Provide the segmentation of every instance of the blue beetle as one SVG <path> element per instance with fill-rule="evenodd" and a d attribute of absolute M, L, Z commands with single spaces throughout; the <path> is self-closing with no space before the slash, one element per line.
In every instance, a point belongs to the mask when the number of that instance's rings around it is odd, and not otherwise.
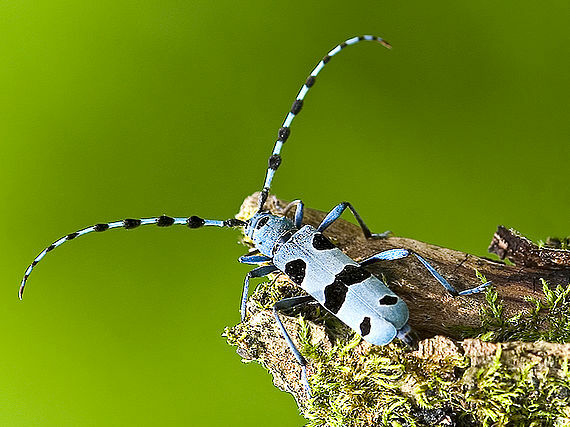
<path fill-rule="evenodd" d="M 260 265 L 248 273 L 245 278 L 240 308 L 242 320 L 246 317 L 246 303 L 250 279 L 281 271 L 309 294 L 277 301 L 273 308 L 276 322 L 302 370 L 302 378 L 306 388 L 310 391 L 306 373 L 306 361 L 295 346 L 280 320 L 279 311 L 304 303 L 315 300 L 369 342 L 376 345 L 385 345 L 397 337 L 410 347 L 415 345 L 415 337 L 408 323 L 409 311 L 404 301 L 395 294 L 380 280 L 362 267 L 379 260 L 392 260 L 414 255 L 452 295 L 466 295 L 482 291 L 489 282 L 475 288 L 458 292 L 420 255 L 408 249 L 393 249 L 381 252 L 359 263 L 350 258 L 328 240 L 322 233 L 348 209 L 352 212 L 367 238 L 385 238 L 390 233 L 372 234 L 358 213 L 350 203 L 342 202 L 330 211 L 318 227 L 302 224 L 304 205 L 299 199 L 285 207 L 283 216 L 275 216 L 264 209 L 274 175 L 281 163 L 280 151 L 290 135 L 290 125 L 302 108 L 305 95 L 314 84 L 317 76 L 331 58 L 346 47 L 362 41 L 375 41 L 389 49 L 391 45 L 379 37 L 368 35 L 351 38 L 338 45 L 320 60 L 301 88 L 278 133 L 278 137 L 268 163 L 264 185 L 260 195 L 257 213 L 245 222 L 237 219 L 219 220 L 204 219 L 197 216 L 185 217 L 162 216 L 138 219 L 130 218 L 112 222 L 95 224 L 62 237 L 43 250 L 26 269 L 18 292 L 21 300 L 27 280 L 35 266 L 49 252 L 67 241 L 92 232 L 101 232 L 116 228 L 132 229 L 145 225 L 164 227 L 175 225 L 184 225 L 190 228 L 199 228 L 204 226 L 227 227 L 243 227 L 245 234 L 251 238 L 257 251 L 240 258 L 239 262 Z M 284 216 L 294 207 L 295 212 L 293 221 Z"/>

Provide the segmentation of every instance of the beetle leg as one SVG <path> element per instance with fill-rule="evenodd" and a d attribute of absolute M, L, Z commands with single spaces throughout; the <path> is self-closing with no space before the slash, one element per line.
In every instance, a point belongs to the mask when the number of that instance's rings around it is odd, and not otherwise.
<path fill-rule="evenodd" d="M 247 255 L 242 256 L 237 260 L 241 263 L 248 264 L 260 264 L 266 262 L 271 262 L 271 258 L 264 255 L 260 255 L 256 254 L 253 255 L 249 254 Z"/>
<path fill-rule="evenodd" d="M 296 207 L 294 220 L 294 224 L 297 229 L 301 228 L 304 214 L 304 204 L 300 199 L 299 201 L 298 199 L 291 202 L 285 207 L 283 211 L 283 215 L 285 216 L 292 207 Z"/>
<path fill-rule="evenodd" d="M 348 208 L 350 209 L 361 228 L 365 237 L 368 238 L 385 238 L 391 235 L 391 231 L 386 231 L 382 233 L 372 233 L 361 217 L 350 202 L 341 202 L 330 211 L 318 227 L 317 231 L 322 232 L 327 228 L 341 216 L 344 211 Z"/>
<path fill-rule="evenodd" d="M 474 288 L 458 291 L 427 261 L 417 253 L 413 251 L 405 249 L 390 249 L 374 255 L 359 263 L 363 267 L 379 260 L 396 260 L 412 255 L 416 257 L 430 273 L 452 296 L 462 296 L 482 292 L 491 282 L 484 283 Z"/>
<path fill-rule="evenodd" d="M 315 300 L 310 294 L 305 296 L 300 296 L 288 298 L 279 301 L 274 304 L 273 309 L 274 316 L 283 336 L 297 361 L 301 365 L 302 381 L 309 398 L 311 397 L 311 391 L 307 376 L 306 367 L 307 363 L 305 358 L 301 354 L 291 339 L 279 317 L 278 311 L 289 309 Z"/>
<path fill-rule="evenodd" d="M 262 266 L 254 269 L 247 273 L 245 277 L 243 290 L 242 293 L 242 297 L 240 307 L 241 321 L 243 322 L 246 316 L 246 305 L 249 289 L 249 279 L 254 278 L 263 277 L 278 270 L 274 265 L 269 265 L 267 266 Z"/>

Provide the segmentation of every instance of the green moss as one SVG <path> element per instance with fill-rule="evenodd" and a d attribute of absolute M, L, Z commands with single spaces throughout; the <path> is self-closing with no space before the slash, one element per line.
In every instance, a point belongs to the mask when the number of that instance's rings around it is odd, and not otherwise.
<path fill-rule="evenodd" d="M 313 396 L 303 413 L 310 421 L 309 426 L 355 426 L 372 425 L 378 421 L 383 425 L 415 425 L 411 416 L 412 404 L 411 400 L 401 392 L 401 387 L 407 376 L 405 364 L 401 358 L 403 352 L 392 348 L 393 354 L 387 349 L 375 349 L 362 358 L 353 351 L 360 343 L 361 339 L 356 335 L 337 341 L 336 345 L 327 351 L 317 344 L 312 346 L 308 328 L 302 327 L 300 336 L 304 352 L 311 362 L 312 372 L 310 379 Z"/>
<path fill-rule="evenodd" d="M 556 374 L 549 375 L 534 363 L 529 363 L 522 367 L 512 366 L 502 361 L 503 352 L 500 345 L 491 362 L 473 372 L 468 372 L 469 360 L 459 356 L 435 363 L 413 357 L 410 352 L 395 344 L 384 347 L 371 347 L 367 354 L 353 352 L 360 340 L 355 336 L 326 351 L 310 344 L 310 337 L 301 337 L 305 353 L 309 359 L 314 372 L 310 378 L 314 397 L 304 409 L 304 414 L 310 421 L 308 426 L 431 426 L 436 425 L 479 426 L 525 426 L 570 425 L 569 401 L 570 397 L 570 382 L 567 359 Z M 308 328 L 303 328 L 303 334 L 308 332 Z"/>
<path fill-rule="evenodd" d="M 560 376 L 549 377 L 531 375 L 536 363 L 529 363 L 521 369 L 509 369 L 501 361 L 501 346 L 499 346 L 492 363 L 488 366 L 479 370 L 476 375 L 474 386 L 466 394 L 466 401 L 476 415 L 476 419 L 484 426 L 527 426 L 570 425 L 569 411 L 570 385 L 568 373 L 568 359 L 564 360 Z"/>
<path fill-rule="evenodd" d="M 309 378 L 313 398 L 302 402 L 300 409 L 311 427 L 418 426 L 570 426 L 570 383 L 568 361 L 553 356 L 547 364 L 520 360 L 515 346 L 506 350 L 500 344 L 494 357 L 473 363 L 459 350 L 446 353 L 437 359 L 422 358 L 396 341 L 384 347 L 369 345 L 327 312 L 317 307 L 304 307 L 296 317 L 298 324 L 296 331 L 300 350 L 309 362 Z M 505 319 L 503 307 L 493 287 L 486 292 L 487 305 L 482 312 L 482 327 L 471 331 L 472 335 L 494 341 L 549 339 L 556 342 L 568 341 L 570 288 L 557 287 L 552 290 L 543 282 L 544 299 L 531 299 L 529 312 Z M 276 300 L 296 295 L 300 290 L 286 281 L 274 280 L 259 284 L 250 300 L 251 311 L 269 310 Z M 254 349 L 251 343 L 259 332 L 259 325 L 249 326 L 246 322 L 227 330 L 228 341 L 236 346 L 242 343 Z M 311 323 L 324 326 L 330 341 L 313 340 Z"/>
<path fill-rule="evenodd" d="M 550 342 L 565 343 L 570 342 L 570 285 L 564 287 L 559 285 L 551 289 L 545 281 L 541 279 L 544 298 L 528 298 L 529 306 L 528 311 L 519 313 L 510 317 L 505 316 L 502 302 L 498 298 L 498 294 L 494 287 L 489 287 L 485 294 L 487 305 L 481 311 L 481 327 L 470 329 L 464 331 L 464 337 L 475 337 L 487 341 L 496 342 L 519 341 L 531 342 L 541 340 Z"/>
<path fill-rule="evenodd" d="M 565 238 L 552 237 L 548 237 L 546 241 L 538 241 L 539 248 L 550 248 L 557 249 L 570 250 L 570 236 Z"/>

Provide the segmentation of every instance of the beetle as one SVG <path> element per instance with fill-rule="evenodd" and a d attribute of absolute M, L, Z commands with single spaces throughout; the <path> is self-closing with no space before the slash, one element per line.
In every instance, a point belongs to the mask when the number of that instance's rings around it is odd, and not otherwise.
<path fill-rule="evenodd" d="M 246 316 L 246 304 L 250 279 L 266 276 L 279 271 L 284 273 L 297 285 L 306 291 L 307 295 L 284 299 L 275 303 L 273 307 L 274 316 L 283 336 L 301 368 L 302 378 L 306 390 L 310 392 L 306 370 L 306 361 L 294 344 L 280 319 L 279 312 L 315 300 L 371 344 L 384 345 L 396 338 L 413 347 L 417 341 L 408 321 L 409 313 L 406 303 L 382 282 L 363 267 L 379 260 L 394 260 L 413 255 L 449 293 L 455 296 L 481 292 L 490 282 L 485 283 L 475 288 L 458 291 L 419 254 L 404 248 L 383 251 L 359 263 L 351 259 L 322 234 L 346 209 L 350 210 L 359 224 L 366 238 L 386 238 L 390 233 L 373 234 L 350 202 L 342 202 L 332 209 L 318 227 L 303 224 L 304 203 L 297 199 L 284 209 L 283 216 L 272 215 L 265 207 L 275 173 L 282 161 L 280 153 L 290 134 L 290 127 L 293 120 L 301 111 L 306 94 L 314 84 L 318 75 L 332 57 L 345 48 L 361 41 L 376 41 L 390 50 L 391 45 L 380 37 L 366 35 L 348 39 L 331 50 L 319 61 L 299 91 L 293 104 L 278 132 L 278 137 L 268 163 L 265 180 L 259 199 L 258 210 L 250 219 L 244 221 L 233 218 L 222 220 L 204 219 L 198 216 L 182 217 L 163 216 L 138 219 L 129 218 L 112 222 L 95 224 L 62 237 L 43 250 L 26 269 L 18 292 L 21 300 L 28 279 L 33 269 L 47 253 L 66 242 L 92 232 L 101 232 L 117 228 L 132 229 L 146 225 L 156 225 L 160 227 L 183 225 L 193 229 L 208 226 L 227 228 L 241 227 L 254 244 L 255 251 L 239 258 L 240 263 L 259 265 L 245 276 L 240 308 L 242 322 Z M 289 220 L 285 214 L 295 207 L 294 220 Z"/>

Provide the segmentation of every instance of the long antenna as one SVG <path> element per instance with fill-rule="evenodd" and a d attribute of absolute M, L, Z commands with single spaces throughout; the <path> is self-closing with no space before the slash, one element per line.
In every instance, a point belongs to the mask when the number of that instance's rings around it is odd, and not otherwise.
<path fill-rule="evenodd" d="M 128 230 L 147 225 L 155 225 L 159 227 L 168 227 L 174 225 L 183 225 L 192 228 L 199 228 L 205 226 L 228 227 L 244 227 L 246 223 L 237 219 L 217 220 L 204 219 L 197 216 L 192 216 L 186 218 L 163 216 L 157 217 L 134 219 L 130 218 L 113 222 L 96 224 L 67 235 L 59 239 L 43 250 L 28 267 L 25 272 L 19 290 L 19 295 L 20 301 L 23 297 L 23 293 L 28 279 L 34 268 L 44 257 L 49 252 L 68 241 L 92 232 L 101 232 L 118 228 L 123 228 Z"/>
<path fill-rule="evenodd" d="M 269 158 L 264 186 L 261 192 L 259 200 L 259 211 L 263 210 L 264 205 L 266 201 L 271 187 L 271 183 L 275 173 L 282 161 L 280 154 L 283 145 L 287 140 L 290 134 L 290 126 L 294 118 L 298 115 L 302 108 L 304 99 L 310 88 L 314 85 L 317 76 L 332 57 L 346 47 L 357 43 L 361 41 L 374 41 L 378 42 L 388 49 L 391 49 L 391 45 L 380 37 L 369 35 L 364 35 L 351 38 L 338 45 L 326 54 L 313 70 L 301 88 L 291 108 L 278 132 L 278 138 L 274 146 L 272 154 Z"/>

